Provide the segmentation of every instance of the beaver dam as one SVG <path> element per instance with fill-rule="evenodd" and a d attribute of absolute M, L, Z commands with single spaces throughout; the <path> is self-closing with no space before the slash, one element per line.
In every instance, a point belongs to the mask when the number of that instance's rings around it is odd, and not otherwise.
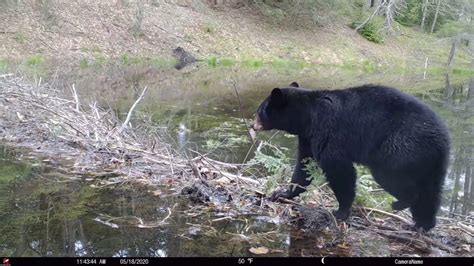
<path fill-rule="evenodd" d="M 243 256 L 247 255 L 280 256 L 393 256 L 398 255 L 447 256 L 473 256 L 474 218 L 471 213 L 438 216 L 438 226 L 428 233 L 416 232 L 411 229 L 410 211 L 394 212 L 381 206 L 369 207 L 363 202 L 376 201 L 381 189 L 369 184 L 370 189 L 357 192 L 364 195 L 364 200 L 354 204 L 352 215 L 347 222 L 337 222 L 330 211 L 338 204 L 325 182 L 314 182 L 309 192 L 294 201 L 277 203 L 267 200 L 268 193 L 276 187 L 288 182 L 291 169 L 281 170 L 287 177 L 278 179 L 271 170 L 272 161 L 274 169 L 284 166 L 264 151 L 273 150 L 277 156 L 279 149 L 267 139 L 254 138 L 250 131 L 241 135 L 249 145 L 244 162 L 220 161 L 207 153 L 192 149 L 184 151 L 169 141 L 169 129 L 153 121 L 150 115 L 138 110 L 149 94 L 147 87 L 140 88 L 122 118 L 115 111 L 96 102 L 81 98 L 72 84 L 68 92 L 53 83 L 38 82 L 33 84 L 13 75 L 3 75 L 0 79 L 0 136 L 2 148 L 0 166 L 3 170 L 1 208 L 13 218 L 2 218 L 0 249 L 2 254 L 17 256 L 77 255 L 100 256 Z M 359 182 L 370 182 L 365 173 Z M 242 128 L 249 121 L 239 117 Z"/>

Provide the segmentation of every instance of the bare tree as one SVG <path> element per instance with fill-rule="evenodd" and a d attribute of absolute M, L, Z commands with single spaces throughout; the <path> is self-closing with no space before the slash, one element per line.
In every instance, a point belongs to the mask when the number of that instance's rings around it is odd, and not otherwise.
<path fill-rule="evenodd" d="M 441 0 L 437 0 L 437 5 L 434 18 L 433 21 L 430 32 L 431 34 L 435 31 L 434 30 L 437 20 L 438 16 L 440 10 Z"/>
<path fill-rule="evenodd" d="M 377 6 L 369 17 L 357 27 L 354 29 L 357 31 L 362 28 L 369 22 L 372 20 L 375 15 L 381 15 L 385 16 L 385 25 L 384 29 L 389 32 L 393 31 L 393 28 L 394 18 L 401 7 L 404 1 L 405 0 L 384 0 L 379 2 Z M 373 3 L 374 2 L 371 2 L 371 8 Z"/>
<path fill-rule="evenodd" d="M 358 26 L 355 29 L 355 31 L 357 31 L 364 27 L 365 25 L 366 24 L 378 13 L 381 8 L 383 4 L 384 3 L 380 3 L 376 8 L 372 14 L 363 22 Z"/>
<path fill-rule="evenodd" d="M 396 7 L 397 2 L 397 0 L 389 0 L 387 2 L 386 0 L 385 17 L 385 27 L 387 31 L 393 31 L 393 29 L 392 25 L 394 21 L 394 17 L 396 12 L 397 6 Z M 399 2 L 403 2 L 400 0 L 398 0 Z"/>
<path fill-rule="evenodd" d="M 469 83 L 469 87 L 467 99 L 469 100 L 474 99 L 474 77 L 471 77 Z"/>
<path fill-rule="evenodd" d="M 454 57 L 458 42 L 458 38 L 456 37 L 455 37 L 452 42 L 452 44 L 448 59 L 447 67 L 450 68 L 451 68 Z"/>
<path fill-rule="evenodd" d="M 424 31 L 426 16 L 428 8 L 428 4 L 429 0 L 423 0 L 422 7 L 422 13 L 421 26 L 420 24 L 421 31 Z"/>

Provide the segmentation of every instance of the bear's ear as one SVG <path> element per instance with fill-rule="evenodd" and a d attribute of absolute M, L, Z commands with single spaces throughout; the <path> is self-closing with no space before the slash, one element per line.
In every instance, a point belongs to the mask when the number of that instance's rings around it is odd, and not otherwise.
<path fill-rule="evenodd" d="M 278 88 L 274 88 L 271 93 L 271 98 L 270 96 L 271 102 L 272 104 L 277 107 L 283 107 L 285 103 L 284 95 L 283 94 L 282 90 Z"/>
<path fill-rule="evenodd" d="M 298 83 L 294 81 L 294 83 L 293 81 L 290 85 L 290 87 L 294 87 L 298 88 L 299 86 L 299 84 Z"/>

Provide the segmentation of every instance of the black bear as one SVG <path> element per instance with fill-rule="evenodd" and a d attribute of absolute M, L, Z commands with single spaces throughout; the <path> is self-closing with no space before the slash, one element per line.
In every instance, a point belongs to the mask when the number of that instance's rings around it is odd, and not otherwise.
<path fill-rule="evenodd" d="M 253 127 L 256 131 L 278 129 L 298 136 L 298 152 L 296 165 L 291 181 L 293 189 L 275 191 L 270 199 L 276 200 L 280 197 L 291 198 L 300 194 L 310 182 L 302 160 L 309 157 L 315 160 L 323 171 L 339 203 L 339 209 L 333 213 L 340 220 L 347 220 L 355 196 L 356 174 L 353 163 L 362 164 L 369 168 L 374 178 L 381 187 L 395 197 L 398 201 L 392 203 L 392 208 L 398 210 L 410 208 L 416 227 L 427 231 L 435 226 L 442 188 L 448 165 L 450 144 L 448 129 L 438 116 L 426 105 L 414 97 L 390 87 L 369 85 L 338 90 L 310 90 L 301 88 L 294 82 L 287 88 L 275 88 L 267 98 L 262 102 L 257 111 Z"/>

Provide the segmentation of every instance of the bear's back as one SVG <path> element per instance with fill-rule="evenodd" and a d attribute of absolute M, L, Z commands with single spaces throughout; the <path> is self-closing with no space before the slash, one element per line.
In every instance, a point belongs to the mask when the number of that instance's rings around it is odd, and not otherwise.
<path fill-rule="evenodd" d="M 390 139 L 389 144 L 393 145 L 392 140 L 396 140 L 399 147 L 405 146 L 406 151 L 413 150 L 417 143 L 427 147 L 425 151 L 430 150 L 437 153 L 441 151 L 444 155 L 449 149 L 449 135 L 447 127 L 441 119 L 429 106 L 412 96 L 390 87 L 375 85 L 365 85 L 363 86 L 324 92 L 331 94 L 336 100 L 337 118 L 333 128 L 333 133 L 343 139 L 349 144 L 358 144 L 356 149 L 362 157 L 366 157 L 372 148 L 379 149 L 381 144 Z"/>
<path fill-rule="evenodd" d="M 436 124 L 442 124 L 441 120 L 435 112 L 427 105 L 415 97 L 399 90 L 391 87 L 376 85 L 363 85 L 365 86 L 356 87 L 340 90 L 339 94 L 336 90 L 337 97 L 341 100 L 340 104 L 348 107 L 356 111 L 358 115 L 369 115 L 371 116 L 379 114 L 381 118 L 395 122 L 399 120 L 405 120 L 413 118 L 418 121 L 432 122 Z"/>

